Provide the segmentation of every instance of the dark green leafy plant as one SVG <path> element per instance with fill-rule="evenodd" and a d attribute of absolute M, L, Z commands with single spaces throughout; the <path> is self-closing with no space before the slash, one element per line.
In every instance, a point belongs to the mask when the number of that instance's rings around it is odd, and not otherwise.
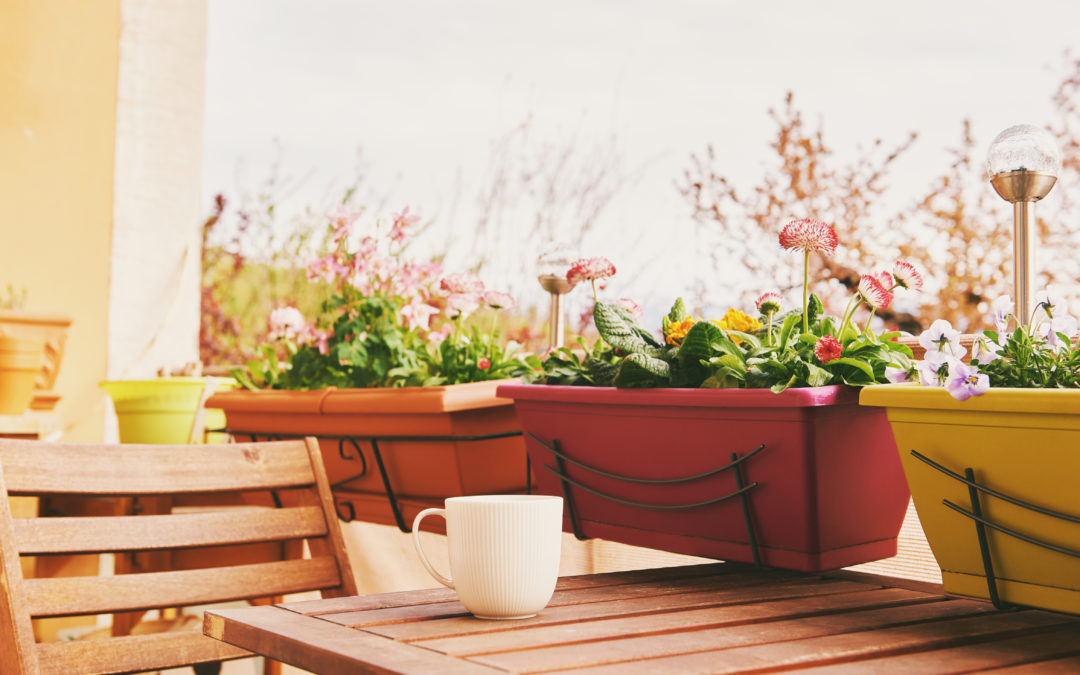
<path fill-rule="evenodd" d="M 824 316 L 821 300 L 804 287 L 802 308 L 780 314 L 782 298 L 775 292 L 763 294 L 756 303 L 759 319 L 732 308 L 720 320 L 701 320 L 690 316 L 681 297 L 662 320 L 662 341 L 638 325 L 635 316 L 623 307 L 596 301 L 592 316 L 601 338 L 581 356 L 566 348 L 550 354 L 544 363 L 544 376 L 539 380 L 549 384 L 639 387 L 768 388 L 777 393 L 792 387 L 812 387 L 836 384 L 857 386 L 888 382 L 890 372 L 911 369 L 911 348 L 896 341 L 899 332 L 876 333 L 868 327 L 860 328 L 853 318 L 857 309 L 865 303 L 873 311 L 890 303 L 895 287 L 919 289 L 922 279 L 910 264 L 898 262 L 891 273 L 864 276 L 843 317 Z M 812 251 L 831 253 L 837 242 L 831 227 L 819 221 L 791 221 L 780 236 L 783 247 L 803 251 L 805 266 Z"/>

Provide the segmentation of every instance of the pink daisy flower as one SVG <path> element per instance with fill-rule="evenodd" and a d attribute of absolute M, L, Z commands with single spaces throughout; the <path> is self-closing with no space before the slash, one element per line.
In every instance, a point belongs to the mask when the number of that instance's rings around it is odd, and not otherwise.
<path fill-rule="evenodd" d="M 894 265 L 892 275 L 896 286 L 917 292 L 922 290 L 923 286 L 923 279 L 922 275 L 914 265 L 905 261 L 897 261 Z"/>
<path fill-rule="evenodd" d="M 630 313 L 633 317 L 637 318 L 642 316 L 643 312 L 640 306 L 633 300 L 629 298 L 619 298 L 614 305 Z"/>
<path fill-rule="evenodd" d="M 835 250 L 838 244 L 838 239 L 832 226 L 820 220 L 806 219 L 799 219 L 788 222 L 779 234 L 779 243 L 785 250 L 799 250 L 805 252 L 820 252 L 826 255 L 831 255 Z"/>
<path fill-rule="evenodd" d="M 836 338 L 831 335 L 825 335 L 816 342 L 814 349 L 814 354 L 822 364 L 826 364 L 841 357 L 842 351 L 842 345 Z"/>
<path fill-rule="evenodd" d="M 870 275 L 862 275 L 858 287 L 858 292 L 870 305 L 876 309 L 885 309 L 891 304 L 893 297 L 893 293 L 886 289 L 877 277 Z"/>
<path fill-rule="evenodd" d="M 469 273 L 455 273 L 447 276 L 442 279 L 440 285 L 441 289 L 451 294 L 479 294 L 484 292 L 484 283 L 474 275 Z"/>
<path fill-rule="evenodd" d="M 782 297 L 778 292 L 770 291 L 762 294 L 756 301 L 755 304 L 758 311 L 763 315 L 779 312 L 782 306 Z"/>
<path fill-rule="evenodd" d="M 481 370 L 486 370 L 490 369 L 491 365 L 491 361 L 485 357 L 481 357 L 477 363 L 477 367 Z"/>
<path fill-rule="evenodd" d="M 515 302 L 512 296 L 507 293 L 495 291 L 488 291 L 483 294 L 483 303 L 489 307 L 496 309 L 505 309 L 512 308 Z"/>
<path fill-rule="evenodd" d="M 616 273 L 616 268 L 610 261 L 602 257 L 595 257 L 591 258 L 583 258 L 577 261 L 568 271 L 566 277 L 570 285 L 573 286 L 582 281 L 594 281 L 611 277 Z"/>
<path fill-rule="evenodd" d="M 293 339 L 303 331 L 306 325 L 306 320 L 300 311 L 294 307 L 288 306 L 276 308 L 271 311 L 268 320 L 268 336 L 272 339 Z"/>
<path fill-rule="evenodd" d="M 447 312 L 451 316 L 459 316 L 463 317 L 479 308 L 480 301 L 476 295 L 468 293 L 452 293 L 447 296 L 446 305 Z"/>

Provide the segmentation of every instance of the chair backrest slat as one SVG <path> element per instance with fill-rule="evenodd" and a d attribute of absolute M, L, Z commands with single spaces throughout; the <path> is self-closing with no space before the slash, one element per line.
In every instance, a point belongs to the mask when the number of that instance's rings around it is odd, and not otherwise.
<path fill-rule="evenodd" d="M 57 443 L 42 443 L 37 451 L 9 453 L 0 456 L 8 472 L 8 494 L 153 495 L 272 489 L 311 485 L 314 480 L 310 463 L 302 443 L 284 441 L 264 444 L 249 443 L 241 444 L 173 446 L 154 445 L 92 446 Z M 110 453 L 116 457 L 116 461 L 107 461 Z"/>
<path fill-rule="evenodd" d="M 44 673 L 131 673 L 157 670 L 160 663 L 174 659 L 179 655 L 193 663 L 232 659 L 251 655 L 250 653 L 221 641 L 208 639 L 199 633 L 188 631 L 181 631 L 117 637 L 109 639 L 75 640 L 38 644 L 37 654 L 40 670 Z"/>
<path fill-rule="evenodd" d="M 328 532 L 322 510 L 317 505 L 276 509 L 257 508 L 165 515 L 98 517 L 91 520 L 84 517 L 21 518 L 14 520 L 14 529 L 19 551 L 25 555 L 65 553 L 96 553 L 126 551 L 137 551 L 271 541 L 323 536 Z"/>
<path fill-rule="evenodd" d="M 336 561 L 328 556 L 311 559 L 279 561 L 215 568 L 88 577 L 61 577 L 24 580 L 30 612 L 33 617 L 65 616 L 172 607 L 192 606 L 257 597 L 264 597 L 329 588 L 340 584 Z M 259 595 L 251 594 L 256 587 Z"/>
<path fill-rule="evenodd" d="M 0 439 L 0 673 L 122 672 L 163 669 L 247 655 L 201 634 L 125 636 L 85 642 L 35 643 L 30 618 L 114 613 L 171 607 L 189 607 L 317 590 L 327 597 L 357 593 L 317 442 L 312 438 L 291 441 L 200 446 L 68 444 Z M 20 556 L 107 553 L 130 562 L 115 574 L 91 577 L 23 578 Z M 13 519 L 8 501 L 9 494 L 61 497 L 59 516 Z M 275 491 L 280 508 L 246 505 L 247 496 Z M 293 560 L 306 547 L 311 556 Z"/>

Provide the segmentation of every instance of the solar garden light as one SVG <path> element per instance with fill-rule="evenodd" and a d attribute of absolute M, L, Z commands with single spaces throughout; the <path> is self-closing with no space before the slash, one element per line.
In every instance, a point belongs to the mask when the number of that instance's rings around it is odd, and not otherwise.
<path fill-rule="evenodd" d="M 537 261 L 538 280 L 542 288 L 550 294 L 551 301 L 548 326 L 549 332 L 549 348 L 560 347 L 564 344 L 565 322 L 561 305 L 561 296 L 570 291 L 571 287 L 566 278 L 566 273 L 577 258 L 575 251 L 567 244 L 552 244 L 541 253 Z"/>
<path fill-rule="evenodd" d="M 1032 296 L 1031 276 L 1034 265 L 1033 240 L 1031 236 L 1031 226 L 1034 221 L 1034 203 L 1045 197 L 1056 183 L 1061 166 L 1061 156 L 1054 137 L 1046 130 L 1032 125 L 1024 124 L 1010 127 L 1001 132 L 992 142 L 988 151 L 987 166 L 991 184 L 1000 196 L 1014 205 L 1014 292 L 1018 321 L 1026 325 L 1031 320 Z"/>

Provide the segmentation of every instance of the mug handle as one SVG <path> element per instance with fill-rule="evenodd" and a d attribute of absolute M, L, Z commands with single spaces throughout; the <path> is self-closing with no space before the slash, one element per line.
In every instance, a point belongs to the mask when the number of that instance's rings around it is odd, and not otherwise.
<path fill-rule="evenodd" d="M 454 582 L 449 578 L 445 577 L 435 570 L 428 560 L 423 552 L 419 536 L 421 520 L 429 515 L 439 515 L 446 519 L 445 509 L 441 508 L 428 508 L 419 512 L 414 519 L 412 526 L 412 533 L 414 545 L 417 552 L 423 565 L 430 574 L 438 581 L 451 589 L 455 588 Z"/>

